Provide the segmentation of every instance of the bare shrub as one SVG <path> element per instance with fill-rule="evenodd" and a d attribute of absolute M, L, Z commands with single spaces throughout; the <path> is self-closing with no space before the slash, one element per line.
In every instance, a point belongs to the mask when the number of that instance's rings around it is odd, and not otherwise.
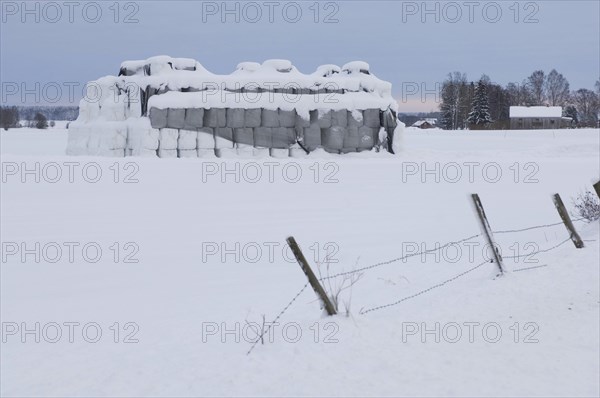
<path fill-rule="evenodd" d="M 571 213 L 576 217 L 578 217 L 590 222 L 600 219 L 600 200 L 596 194 L 588 190 L 587 189 L 584 193 L 580 193 L 576 198 L 572 199 L 572 203 L 575 210 Z"/>

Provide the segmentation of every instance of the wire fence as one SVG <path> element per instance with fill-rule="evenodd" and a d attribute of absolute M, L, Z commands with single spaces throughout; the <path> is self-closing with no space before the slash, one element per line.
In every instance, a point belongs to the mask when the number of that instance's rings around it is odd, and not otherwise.
<path fill-rule="evenodd" d="M 391 264 L 396 262 L 442 250 L 450 246 L 470 241 L 483 236 L 483 234 L 479 233 L 458 240 L 452 241 L 431 249 L 420 251 L 370 265 L 324 277 L 318 279 L 320 282 L 361 272 L 369 271 L 382 266 Z M 490 259 L 482 262 L 444 281 L 429 287 L 416 293 L 402 298 L 394 302 L 360 310 L 359 314 L 364 315 L 368 313 L 392 307 L 446 285 L 480 268 L 486 264 L 495 262 Z M 272 325 L 276 323 L 306 289 L 310 283 L 308 281 L 284 307 L 267 327 L 257 338 L 252 345 L 246 354 L 250 354 L 258 343 L 268 332 Z M 560 225 L 564 225 L 563 221 L 555 223 L 539 225 L 516 229 L 493 231 L 494 234 L 504 234 L 517 233 L 539 229 L 549 228 Z M 546 253 L 556 249 L 571 241 L 571 237 L 568 238 L 548 248 L 535 251 L 535 252 L 511 256 L 502 256 L 503 259 L 515 259 L 525 257 L 530 257 L 537 254 Z M 514 268 L 513 272 L 523 271 L 542 268 L 547 266 L 547 264 L 515 269 Z M 571 221 L 576 222 L 584 221 L 586 218 L 579 218 Z"/>

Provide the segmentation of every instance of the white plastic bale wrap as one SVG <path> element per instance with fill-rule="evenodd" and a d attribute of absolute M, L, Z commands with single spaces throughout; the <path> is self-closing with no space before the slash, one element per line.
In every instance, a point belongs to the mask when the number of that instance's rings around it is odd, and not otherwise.
<path fill-rule="evenodd" d="M 214 129 L 209 127 L 205 127 L 198 129 L 197 136 L 197 149 L 209 149 L 211 150 L 215 148 Z"/>
<path fill-rule="evenodd" d="M 152 128 L 149 124 L 145 126 L 138 124 L 133 126 L 128 126 L 127 142 L 128 156 L 143 156 L 149 152 L 147 151 L 152 151 L 156 152 L 159 146 L 159 142 L 160 130 Z"/>
<path fill-rule="evenodd" d="M 164 128 L 159 130 L 160 131 L 159 136 L 159 150 L 176 150 L 178 145 L 179 130 L 171 128 Z"/>
<path fill-rule="evenodd" d="M 215 129 L 215 149 L 229 149 L 234 147 L 233 134 L 233 129 L 225 127 L 220 127 Z"/>
<path fill-rule="evenodd" d="M 196 149 L 190 150 L 180 150 L 182 149 L 178 150 L 178 157 L 181 158 L 197 158 L 198 156 L 197 151 Z"/>
<path fill-rule="evenodd" d="M 178 142 L 177 148 L 181 150 L 195 150 L 197 147 L 197 140 L 198 134 L 196 130 L 191 130 L 179 129 Z"/>
<path fill-rule="evenodd" d="M 198 148 L 197 151 L 197 157 L 200 158 L 214 158 L 216 157 L 215 152 L 215 150 L 213 149 Z"/>
<path fill-rule="evenodd" d="M 74 121 L 70 123 L 68 131 L 68 143 L 66 153 L 73 156 L 86 155 L 88 154 L 88 143 L 90 135 L 90 131 L 89 127 L 85 126 L 83 122 Z"/>
<path fill-rule="evenodd" d="M 177 158 L 178 156 L 177 149 L 159 149 L 158 152 L 158 157 L 163 158 Z"/>

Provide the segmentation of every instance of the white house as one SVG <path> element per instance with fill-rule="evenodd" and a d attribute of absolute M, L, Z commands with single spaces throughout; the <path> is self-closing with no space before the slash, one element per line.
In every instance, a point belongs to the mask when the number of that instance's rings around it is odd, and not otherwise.
<path fill-rule="evenodd" d="M 562 107 L 558 106 L 511 106 L 509 112 L 511 129 L 552 129 L 565 128 L 571 126 L 572 118 L 562 117 Z"/>

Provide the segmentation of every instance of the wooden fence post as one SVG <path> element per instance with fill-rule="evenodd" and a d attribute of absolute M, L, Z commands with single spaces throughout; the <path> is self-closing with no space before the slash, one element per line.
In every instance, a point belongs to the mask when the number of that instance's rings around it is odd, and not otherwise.
<path fill-rule="evenodd" d="M 288 237 L 286 240 L 297 260 L 300 266 L 307 277 L 312 287 L 323 303 L 328 315 L 333 315 L 337 314 L 336 310 L 323 288 L 320 284 L 317 278 L 313 272 L 295 240 L 293 237 Z"/>
<path fill-rule="evenodd" d="M 595 191 L 599 198 L 600 198 L 600 181 L 596 182 L 593 186 L 595 190 Z"/>
<path fill-rule="evenodd" d="M 505 270 L 500 252 L 494 241 L 493 234 L 484 211 L 482 204 L 477 193 L 471 195 L 473 202 L 475 206 L 480 223 L 487 241 L 490 246 L 496 263 L 500 271 L 500 275 L 504 274 Z"/>
<path fill-rule="evenodd" d="M 584 244 L 574 227 L 562 200 L 558 193 L 553 196 L 553 201 L 556 208 L 562 220 L 570 235 L 570 237 L 574 244 L 576 248 L 583 248 Z"/>

